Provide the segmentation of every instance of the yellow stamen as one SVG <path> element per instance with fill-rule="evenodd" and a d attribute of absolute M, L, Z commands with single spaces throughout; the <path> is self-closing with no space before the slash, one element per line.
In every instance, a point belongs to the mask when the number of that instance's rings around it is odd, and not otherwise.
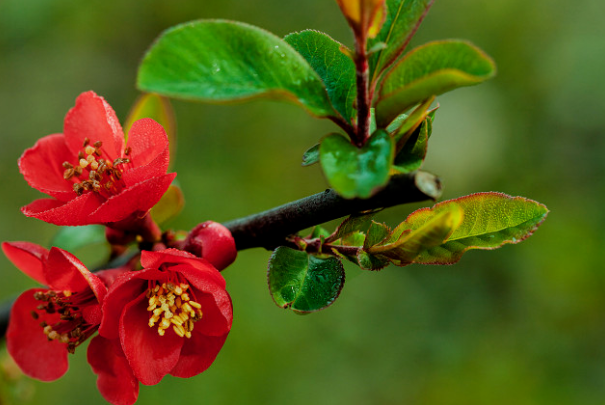
<path fill-rule="evenodd" d="M 194 327 L 194 323 L 202 318 L 201 304 L 191 300 L 189 294 L 184 291 L 189 290 L 189 285 L 182 283 L 176 284 L 172 282 L 157 284 L 153 287 L 149 289 L 146 295 L 148 298 L 148 304 L 147 311 L 151 313 L 148 323 L 148 327 L 157 327 L 159 336 L 163 336 L 166 330 L 171 326 L 174 332 L 181 337 L 190 338 Z"/>

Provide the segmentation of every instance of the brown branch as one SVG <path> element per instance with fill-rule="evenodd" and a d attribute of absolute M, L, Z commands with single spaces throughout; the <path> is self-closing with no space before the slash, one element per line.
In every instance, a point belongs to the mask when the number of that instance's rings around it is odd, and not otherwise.
<path fill-rule="evenodd" d="M 341 197 L 332 189 L 254 215 L 224 223 L 235 239 L 238 250 L 261 247 L 271 250 L 283 243 L 286 237 L 299 231 L 325 222 L 359 212 L 364 211 L 431 199 L 436 200 L 441 194 L 441 184 L 437 176 L 424 172 L 414 172 L 409 174 L 393 176 L 385 188 L 369 199 L 345 199 Z"/>
<path fill-rule="evenodd" d="M 231 232 L 236 242 L 237 250 L 260 247 L 272 250 L 276 247 L 286 243 L 285 238 L 302 230 L 329 221 L 363 211 L 389 207 L 406 203 L 416 202 L 431 199 L 435 200 L 441 196 L 441 183 L 437 177 L 431 174 L 417 171 L 409 174 L 393 176 L 385 188 L 369 199 L 345 199 L 341 197 L 332 189 L 274 208 L 270 210 L 228 222 L 224 224 Z M 0 306 L 0 336 L 4 336 L 8 325 L 10 310 L 14 299 L 9 299 Z M 123 264 L 132 256 L 124 255 L 108 263 L 104 268 L 114 268 Z"/>

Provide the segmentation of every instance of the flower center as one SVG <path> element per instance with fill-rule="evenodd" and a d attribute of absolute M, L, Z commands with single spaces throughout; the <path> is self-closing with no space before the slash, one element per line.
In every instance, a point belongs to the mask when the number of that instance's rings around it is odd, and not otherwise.
<path fill-rule="evenodd" d="M 92 192 L 97 193 L 107 198 L 120 192 L 126 186 L 121 178 L 126 165 L 131 162 L 129 158 L 118 158 L 112 161 L 105 158 L 107 156 L 102 147 L 102 142 L 98 141 L 91 144 L 88 138 L 85 138 L 83 146 L 84 150 L 78 153 L 78 162 L 74 165 L 66 161 L 61 165 L 65 170 L 63 176 L 65 180 L 73 181 L 73 190 L 79 196 L 87 192 Z M 130 155 L 131 150 L 128 146 L 124 151 L 124 156 Z M 81 181 L 81 178 L 88 178 Z"/>
<path fill-rule="evenodd" d="M 150 282 L 150 286 L 147 292 L 149 306 L 146 310 L 150 312 L 149 327 L 154 327 L 157 323 L 158 333 L 162 337 L 166 330 L 172 326 L 175 333 L 181 337 L 185 337 L 190 338 L 195 323 L 202 318 L 201 305 L 190 297 L 188 291 L 189 285 L 185 283 L 171 282 L 165 282 L 160 285 L 155 282 Z"/>
<path fill-rule="evenodd" d="M 32 317 L 37 320 L 41 319 L 40 325 L 49 341 L 56 340 L 67 345 L 67 349 L 69 353 L 74 353 L 76 347 L 82 343 L 97 330 L 99 325 L 92 325 L 85 321 L 82 315 L 82 307 L 88 305 L 97 304 L 97 300 L 92 291 L 79 293 L 77 292 L 49 290 L 45 292 L 41 291 L 34 293 L 34 298 L 42 303 L 31 312 Z"/>

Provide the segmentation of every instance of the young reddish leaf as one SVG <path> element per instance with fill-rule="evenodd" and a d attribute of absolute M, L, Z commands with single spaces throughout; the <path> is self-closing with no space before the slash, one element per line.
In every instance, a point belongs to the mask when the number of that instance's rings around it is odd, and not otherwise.
<path fill-rule="evenodd" d="M 177 141 L 176 140 L 176 125 L 175 114 L 169 99 L 156 94 L 147 93 L 140 95 L 133 105 L 125 122 L 124 131 L 126 135 L 126 139 L 128 139 L 128 134 L 135 121 L 144 118 L 150 118 L 161 124 L 165 131 L 169 141 L 170 155 L 170 167 L 174 164 Z"/>
<path fill-rule="evenodd" d="M 331 104 L 323 82 L 306 60 L 282 39 L 260 28 L 237 22 L 221 20 L 206 20 L 186 23 L 170 28 L 159 37 L 145 56 L 139 68 L 137 82 L 138 88 L 144 91 L 154 92 L 170 97 L 216 103 L 246 100 L 262 96 L 295 102 L 301 105 L 310 113 L 320 117 L 339 116 Z"/>
<path fill-rule="evenodd" d="M 320 162 L 324 173 L 330 185 L 344 198 L 368 198 L 383 187 L 389 181 L 389 173 L 394 153 L 394 144 L 388 133 L 383 130 L 377 130 L 363 147 L 359 148 L 352 144 L 345 138 L 338 134 L 332 134 L 322 139 L 320 146 Z"/>
<path fill-rule="evenodd" d="M 386 127 L 393 119 L 413 106 L 432 96 L 439 95 L 459 87 L 472 85 L 480 83 L 494 76 L 496 68 L 491 58 L 478 48 L 466 41 L 448 40 L 432 42 L 414 49 L 404 56 L 389 72 L 382 83 L 378 93 L 378 99 L 376 107 L 376 118 L 378 127 Z"/>
<path fill-rule="evenodd" d="M 375 83 L 381 73 L 399 58 L 425 16 L 434 0 L 386 0 L 387 14 L 381 30 L 375 38 L 369 41 L 368 46 L 372 48 L 381 42 L 387 45 L 379 52 L 374 53 L 370 58 L 370 76 Z"/>
<path fill-rule="evenodd" d="M 443 244 L 424 250 L 414 261 L 415 263 L 430 264 L 451 264 L 457 262 L 466 251 L 472 249 L 494 249 L 508 243 L 518 243 L 531 235 L 538 227 L 546 217 L 548 210 L 543 204 L 521 197 L 512 197 L 502 193 L 489 192 L 474 194 L 456 199 L 442 202 L 430 209 L 426 208 L 417 211 L 411 214 L 406 221 L 415 229 L 428 221 L 437 214 L 455 204 L 461 208 L 464 213 L 464 218 L 462 222 Z"/>
<path fill-rule="evenodd" d="M 396 241 L 382 245 L 371 247 L 367 249 L 369 253 L 380 257 L 387 258 L 394 264 L 400 266 L 404 266 L 412 263 L 417 256 L 423 251 L 433 247 L 442 245 L 448 238 L 462 223 L 464 214 L 462 209 L 455 204 L 451 204 L 433 215 L 425 222 L 419 226 L 408 218 L 397 231 L 402 231 L 402 228 L 409 228 L 409 232 L 399 232 L 400 236 Z"/>
<path fill-rule="evenodd" d="M 163 223 L 179 214 L 183 208 L 185 203 L 183 192 L 177 185 L 171 185 L 159 201 L 151 210 L 151 215 L 155 221 L 159 224 Z"/>
<path fill-rule="evenodd" d="M 271 294 L 276 304 L 283 308 L 289 308 L 298 313 L 306 313 L 321 310 L 331 305 L 339 295 L 345 280 L 345 274 L 340 260 L 334 257 L 321 258 L 283 246 L 277 248 L 271 256 L 268 269 L 268 283 Z"/>
<path fill-rule="evenodd" d="M 340 50 L 344 46 L 322 32 L 311 30 L 307 30 L 287 35 L 284 40 L 303 56 L 319 76 L 324 84 L 331 102 L 334 107 L 349 124 L 354 113 L 353 105 L 356 95 L 356 74 L 354 62 Z"/>

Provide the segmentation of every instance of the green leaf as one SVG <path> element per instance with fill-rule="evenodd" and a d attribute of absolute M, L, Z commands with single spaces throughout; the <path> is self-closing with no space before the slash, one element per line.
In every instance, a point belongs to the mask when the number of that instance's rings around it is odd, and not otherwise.
<path fill-rule="evenodd" d="M 169 99 L 156 94 L 149 93 L 140 95 L 133 105 L 125 122 L 124 129 L 127 138 L 133 123 L 138 120 L 144 118 L 150 118 L 161 124 L 167 135 L 169 141 L 170 155 L 170 166 L 175 162 L 176 140 L 176 125 L 175 114 Z"/>
<path fill-rule="evenodd" d="M 51 245 L 68 251 L 73 252 L 89 245 L 102 244 L 106 242 L 105 235 L 105 227 L 100 225 L 86 225 L 88 226 L 68 227 L 61 227 L 52 240 Z"/>
<path fill-rule="evenodd" d="M 358 148 L 341 135 L 337 134 L 332 134 L 322 139 L 320 146 L 320 162 L 325 175 L 331 187 L 345 198 L 368 198 L 376 192 L 388 182 L 390 169 L 394 152 L 394 144 L 388 133 L 383 130 L 377 130 L 362 148 Z"/>
<path fill-rule="evenodd" d="M 464 214 L 462 209 L 455 204 L 451 204 L 431 217 L 424 223 L 414 229 L 416 224 L 408 218 L 402 225 L 410 229 L 403 233 L 401 228 L 397 229 L 400 235 L 397 240 L 386 244 L 369 248 L 368 252 L 388 259 L 394 264 L 400 266 L 404 266 L 412 263 L 416 257 L 426 250 L 433 247 L 442 245 L 455 230 L 459 227 L 463 220 Z"/>
<path fill-rule="evenodd" d="M 375 38 L 369 40 L 368 46 L 370 49 L 382 42 L 387 44 L 386 48 L 379 52 L 372 54 L 369 61 L 370 67 L 370 75 L 372 82 L 376 81 L 381 73 L 399 58 L 408 43 L 425 16 L 434 0 L 386 0 L 387 12 L 386 18 L 381 30 Z"/>
<path fill-rule="evenodd" d="M 215 103 L 245 100 L 261 96 L 293 101 L 301 105 L 310 113 L 320 117 L 339 115 L 331 106 L 325 87 L 317 74 L 304 58 L 282 39 L 260 28 L 241 23 L 222 20 L 200 20 L 179 25 L 167 30 L 159 37 L 145 56 L 139 68 L 137 82 L 138 89 L 177 98 Z"/>
<path fill-rule="evenodd" d="M 332 105 L 349 124 L 354 114 L 353 103 L 356 97 L 356 72 L 354 62 L 340 50 L 344 46 L 326 34 L 313 30 L 307 30 L 287 35 L 284 40 L 303 56 L 323 81 Z"/>
<path fill-rule="evenodd" d="M 163 223 L 179 214 L 182 210 L 185 202 L 183 192 L 177 185 L 171 185 L 159 201 L 151 210 L 151 215 L 156 222 L 160 224 Z"/>
<path fill-rule="evenodd" d="M 321 258 L 283 246 L 277 248 L 273 253 L 269 262 L 268 275 L 269 288 L 274 301 L 279 307 L 289 308 L 298 313 L 305 313 L 317 311 L 325 308 L 332 304 L 339 295 L 345 280 L 345 274 L 341 261 L 335 257 Z"/>
<path fill-rule="evenodd" d="M 364 270 L 381 270 L 389 264 L 388 260 L 371 254 L 365 251 L 360 249 L 357 255 L 357 260 L 356 264 Z"/>
<path fill-rule="evenodd" d="M 316 144 L 310 148 L 303 154 L 302 165 L 303 166 L 309 166 L 319 162 L 319 144 Z"/>
<path fill-rule="evenodd" d="M 384 224 L 378 223 L 372 220 L 372 222 L 366 236 L 363 247 L 367 250 L 370 247 L 378 244 L 388 237 L 391 232 L 390 228 Z"/>
<path fill-rule="evenodd" d="M 402 149 L 395 158 L 392 168 L 398 172 L 403 173 L 408 173 L 420 168 L 425 159 L 428 148 L 428 140 L 432 131 L 432 117 L 426 117 L 420 126 L 412 134 Z"/>
<path fill-rule="evenodd" d="M 310 237 L 310 239 L 320 238 L 323 237 L 324 239 L 330 236 L 330 232 L 328 231 L 324 228 L 320 226 L 315 226 L 312 231 Z"/>
<path fill-rule="evenodd" d="M 455 204 L 461 208 L 464 213 L 464 217 L 461 224 L 443 244 L 423 251 L 414 261 L 415 263 L 432 264 L 451 264 L 457 262 L 466 251 L 472 249 L 494 249 L 509 243 L 518 243 L 531 235 L 538 227 L 546 217 L 548 210 L 543 204 L 521 197 L 512 197 L 502 193 L 489 192 L 474 194 L 456 199 L 442 202 L 436 205 L 431 209 L 421 209 L 411 214 L 406 221 L 415 229 L 421 226 L 437 214 Z"/>
<path fill-rule="evenodd" d="M 362 233 L 365 239 L 365 234 L 372 222 L 372 219 L 375 214 L 375 212 L 364 213 L 352 215 L 347 218 L 339 225 L 337 229 L 332 236 L 326 239 L 326 243 L 330 243 L 339 239 L 344 238 L 351 234 L 358 233 Z M 363 246 L 363 242 L 359 246 Z"/>
<path fill-rule="evenodd" d="M 376 107 L 376 116 L 378 127 L 385 127 L 398 115 L 415 105 L 432 96 L 439 95 L 459 87 L 472 85 L 480 83 L 494 76 L 495 72 L 495 65 L 491 58 L 478 48 L 466 41 L 448 40 L 428 43 L 413 50 L 404 56 L 386 76 L 378 92 L 378 101 Z"/>

